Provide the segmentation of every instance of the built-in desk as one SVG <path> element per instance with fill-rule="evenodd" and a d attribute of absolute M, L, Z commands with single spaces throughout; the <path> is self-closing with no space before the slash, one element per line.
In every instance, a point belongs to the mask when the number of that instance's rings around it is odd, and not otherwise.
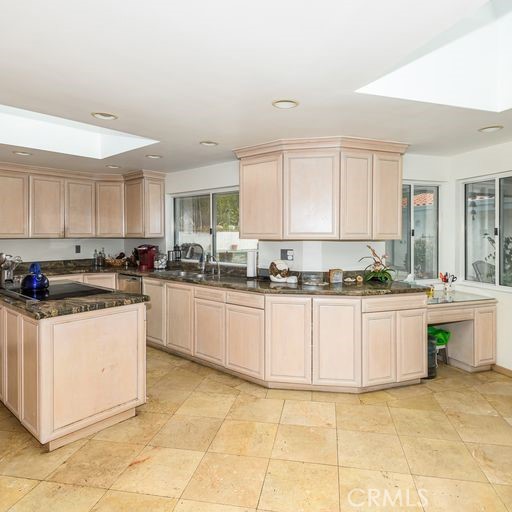
<path fill-rule="evenodd" d="M 471 372 L 488 370 L 496 361 L 496 299 L 458 291 L 454 291 L 446 297 L 443 293 L 436 293 L 433 298 L 429 299 L 427 307 L 427 323 L 450 331 L 452 335 L 446 349 L 449 364 Z"/>

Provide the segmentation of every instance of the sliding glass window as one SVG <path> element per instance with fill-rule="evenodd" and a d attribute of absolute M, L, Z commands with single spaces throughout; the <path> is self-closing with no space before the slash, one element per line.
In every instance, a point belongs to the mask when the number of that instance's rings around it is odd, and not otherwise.
<path fill-rule="evenodd" d="M 500 254 L 499 258 L 500 264 L 500 284 L 504 286 L 512 286 L 512 177 L 507 177 L 499 180 L 500 192 L 500 221 L 499 240 Z"/>
<path fill-rule="evenodd" d="M 402 190 L 402 239 L 386 242 L 386 252 L 388 256 L 388 262 L 397 272 L 397 277 L 403 280 L 410 272 L 414 274 L 415 279 L 435 279 L 438 274 L 438 224 L 439 220 L 438 207 L 438 187 L 433 185 L 422 185 L 404 184 Z"/>
<path fill-rule="evenodd" d="M 174 243 L 179 245 L 188 244 L 200 244 L 204 249 L 204 254 L 211 253 L 220 262 L 243 265 L 247 264 L 247 251 L 257 249 L 258 244 L 257 240 L 239 238 L 239 191 L 230 191 L 228 192 L 215 192 L 192 196 L 174 198 Z M 189 259 L 197 260 L 201 255 L 201 249 L 193 245 L 188 253 Z"/>
<path fill-rule="evenodd" d="M 471 183 L 466 183 L 465 188 L 465 280 L 487 283 L 496 283 L 496 236 L 495 232 L 496 222 L 496 179 Z"/>

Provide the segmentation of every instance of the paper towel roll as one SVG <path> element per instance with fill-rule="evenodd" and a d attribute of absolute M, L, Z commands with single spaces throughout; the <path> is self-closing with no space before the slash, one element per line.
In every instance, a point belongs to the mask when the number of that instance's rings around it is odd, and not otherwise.
<path fill-rule="evenodd" d="M 247 277 L 254 278 L 252 277 L 257 277 L 257 251 L 253 250 L 249 250 L 248 252 L 247 250 L 247 274 L 246 272 Z"/>

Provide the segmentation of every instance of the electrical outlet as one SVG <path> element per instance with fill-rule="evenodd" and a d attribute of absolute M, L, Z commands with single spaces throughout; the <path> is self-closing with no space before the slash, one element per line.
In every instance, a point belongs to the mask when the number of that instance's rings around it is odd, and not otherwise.
<path fill-rule="evenodd" d="M 281 249 L 281 260 L 288 261 L 293 261 L 294 259 L 294 250 L 292 249 Z"/>
<path fill-rule="evenodd" d="M 77 254 L 81 253 L 81 245 L 75 245 L 75 253 Z"/>

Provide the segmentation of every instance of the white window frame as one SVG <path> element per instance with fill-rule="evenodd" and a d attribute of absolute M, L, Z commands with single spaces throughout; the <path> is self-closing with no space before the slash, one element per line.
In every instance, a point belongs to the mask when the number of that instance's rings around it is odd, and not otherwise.
<path fill-rule="evenodd" d="M 213 227 L 214 215 L 213 209 L 214 207 L 213 195 L 232 192 L 240 192 L 239 187 L 222 187 L 222 188 L 199 190 L 192 191 L 175 194 L 170 194 L 170 198 L 171 208 L 169 209 L 172 221 L 171 229 L 169 233 L 169 238 L 171 241 L 171 250 L 174 246 L 176 241 L 175 234 L 175 224 L 174 199 L 178 198 L 200 196 L 208 195 L 210 198 L 210 226 L 212 241 L 212 254 L 215 250 L 215 236 Z M 222 266 L 246 268 L 245 264 L 225 262 L 218 262 Z M 184 262 L 196 263 L 200 260 L 188 259 L 184 260 Z"/>
<path fill-rule="evenodd" d="M 500 284 L 501 266 L 501 249 L 500 245 L 501 231 L 500 227 L 501 213 L 501 206 L 500 201 L 501 191 L 499 181 L 503 178 L 512 177 L 512 170 L 500 172 L 457 180 L 458 207 L 457 218 L 462 220 L 458 233 L 459 246 L 458 263 L 459 274 L 462 278 L 457 282 L 466 286 L 480 288 L 484 290 L 493 290 L 512 294 L 512 286 L 505 286 Z M 465 204 L 465 185 L 488 181 L 495 180 L 495 228 L 498 228 L 498 235 L 495 235 L 496 257 L 495 283 L 484 283 L 477 281 L 466 280 L 466 250 L 465 227 L 466 220 L 465 215 L 466 211 Z"/>
<path fill-rule="evenodd" d="M 440 242 L 441 238 L 441 194 L 443 183 L 434 181 L 408 180 L 403 180 L 403 185 L 410 186 L 411 188 L 411 201 L 413 200 L 415 187 L 437 187 L 437 208 L 438 212 L 437 233 L 437 273 L 439 272 L 441 257 L 441 246 Z M 409 231 L 410 247 L 410 266 L 411 270 L 410 272 L 416 282 L 426 284 L 438 282 L 438 275 L 430 279 L 416 279 L 415 275 L 414 262 L 415 251 L 414 244 L 414 237 Z M 410 210 L 410 223 L 411 229 L 414 229 L 414 209 L 411 203 Z"/>

